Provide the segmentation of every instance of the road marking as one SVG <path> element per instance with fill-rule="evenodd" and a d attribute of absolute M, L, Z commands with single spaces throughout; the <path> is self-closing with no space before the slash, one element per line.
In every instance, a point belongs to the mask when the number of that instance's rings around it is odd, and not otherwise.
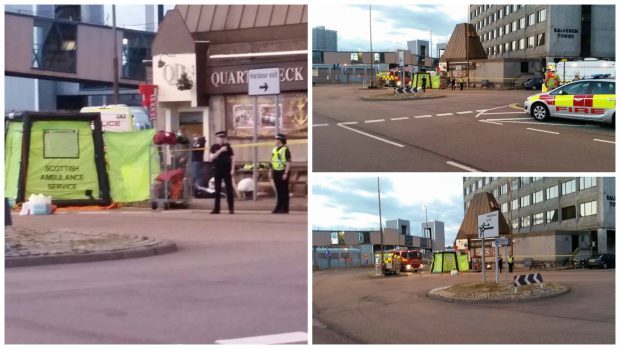
<path fill-rule="evenodd" d="M 440 114 L 436 114 L 436 116 L 445 116 L 454 115 L 454 113 L 444 113 Z"/>
<path fill-rule="evenodd" d="M 524 117 L 526 118 L 506 118 L 492 119 L 488 119 L 486 120 L 500 121 L 517 120 L 532 120 L 532 118 L 528 117 Z"/>
<path fill-rule="evenodd" d="M 214 341 L 217 344 L 241 344 L 250 345 L 254 344 L 258 345 L 260 344 L 264 345 L 277 344 L 286 344 L 303 342 L 307 342 L 307 333 L 303 332 L 290 332 L 286 333 L 278 334 L 261 336 L 240 338 L 219 340 Z"/>
<path fill-rule="evenodd" d="M 315 127 L 319 127 L 328 126 L 330 125 L 327 123 L 324 123 L 320 124 L 314 124 L 311 126 Z"/>
<path fill-rule="evenodd" d="M 359 123 L 356 121 L 352 121 L 354 122 L 345 122 L 337 123 L 338 126 L 343 125 L 351 125 Z"/>
<path fill-rule="evenodd" d="M 429 118 L 433 116 L 431 115 L 422 115 L 418 116 L 415 116 L 413 117 L 417 119 L 422 118 Z"/>
<path fill-rule="evenodd" d="M 485 113 L 485 115 L 496 115 L 513 114 L 525 114 L 524 110 L 519 112 L 503 112 L 495 113 L 497 112 L 491 113 Z"/>
<path fill-rule="evenodd" d="M 556 132 L 543 130 L 532 128 L 527 128 L 528 130 L 540 132 L 546 133 L 559 135 L 561 133 Z"/>
<path fill-rule="evenodd" d="M 492 124 L 503 126 L 503 124 L 498 122 L 495 122 L 487 120 L 479 120 L 480 122 Z"/>
<path fill-rule="evenodd" d="M 372 123 L 385 122 L 385 119 L 376 119 L 374 120 L 369 120 L 363 121 L 366 123 Z"/>
<path fill-rule="evenodd" d="M 488 111 L 485 109 L 481 109 L 483 110 L 474 110 L 477 112 L 482 113 Z"/>
<path fill-rule="evenodd" d="M 456 112 L 456 114 L 462 115 L 463 114 L 470 114 L 474 112 L 471 111 L 464 111 L 460 112 Z"/>
<path fill-rule="evenodd" d="M 338 126 L 349 130 L 366 136 L 383 142 L 399 147 L 405 147 L 404 145 L 387 140 L 388 139 L 381 138 L 365 132 L 349 127 L 342 124 L 338 124 Z"/>
<path fill-rule="evenodd" d="M 408 117 L 400 117 L 396 118 L 392 118 L 389 120 L 396 121 L 403 120 L 407 120 L 410 118 Z"/>
<path fill-rule="evenodd" d="M 507 106 L 498 106 L 500 107 L 496 107 L 488 109 L 481 110 L 477 110 L 475 111 L 479 113 L 474 117 L 477 118 L 484 113 L 486 113 L 488 111 L 503 108 Z"/>
<path fill-rule="evenodd" d="M 509 105 L 510 108 L 520 110 L 524 110 L 524 107 L 518 105 L 518 103 L 514 103 Z"/>
<path fill-rule="evenodd" d="M 606 143 L 616 144 L 615 143 L 615 141 L 611 141 L 598 139 L 592 139 L 595 141 Z"/>
<path fill-rule="evenodd" d="M 446 164 L 462 169 L 471 172 L 479 172 L 479 170 L 469 167 L 465 165 L 461 164 L 451 161 L 447 161 Z"/>

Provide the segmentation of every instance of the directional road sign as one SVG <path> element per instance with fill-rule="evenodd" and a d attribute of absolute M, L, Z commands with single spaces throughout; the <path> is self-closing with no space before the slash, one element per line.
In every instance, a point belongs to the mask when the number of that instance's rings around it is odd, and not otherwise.
<path fill-rule="evenodd" d="M 543 279 L 540 273 L 537 273 L 533 274 L 519 275 L 514 277 L 514 286 L 516 287 L 525 285 L 529 285 L 537 283 L 543 283 Z"/>
<path fill-rule="evenodd" d="M 499 211 L 491 211 L 493 212 L 486 213 L 478 216 L 478 236 L 482 238 L 499 237 L 499 231 L 498 227 L 499 223 Z"/>
<path fill-rule="evenodd" d="M 264 69 L 256 69 L 248 71 L 248 94 L 252 96 L 263 95 L 275 95 L 280 93 L 280 75 L 279 68 L 268 68 Z"/>
<path fill-rule="evenodd" d="M 498 237 L 496 238 L 495 239 L 495 244 L 498 246 L 509 246 L 509 239 L 505 237 Z"/>

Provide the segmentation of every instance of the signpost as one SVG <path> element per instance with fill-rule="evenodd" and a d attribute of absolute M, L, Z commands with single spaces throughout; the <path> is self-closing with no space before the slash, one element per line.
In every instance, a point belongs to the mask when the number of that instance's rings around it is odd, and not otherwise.
<path fill-rule="evenodd" d="M 404 73 L 405 61 L 405 52 L 403 51 L 398 51 L 399 63 L 401 79 L 401 87 L 405 88 L 405 77 Z"/>
<path fill-rule="evenodd" d="M 486 271 L 485 256 L 486 252 L 484 243 L 485 237 L 499 237 L 499 228 L 498 230 L 499 222 L 499 211 L 493 211 L 478 216 L 478 226 L 479 236 L 482 240 L 482 265 L 483 285 L 486 281 L 485 269 Z"/>
<path fill-rule="evenodd" d="M 254 96 L 254 124 L 253 143 L 256 144 L 258 140 L 258 96 L 267 95 L 276 95 L 275 108 L 276 112 L 275 127 L 275 134 L 279 133 L 280 113 L 279 101 L 280 87 L 280 68 L 266 68 L 264 69 L 256 69 L 248 71 L 248 95 Z M 256 189 L 253 192 L 253 200 L 257 201 L 257 185 L 256 185 L 258 177 L 258 149 L 255 145 L 253 155 L 253 181 Z"/>

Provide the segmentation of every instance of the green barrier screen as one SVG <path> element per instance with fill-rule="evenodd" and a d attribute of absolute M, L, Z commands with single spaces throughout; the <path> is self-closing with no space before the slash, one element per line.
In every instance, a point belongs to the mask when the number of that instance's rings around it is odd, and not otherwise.
<path fill-rule="evenodd" d="M 100 192 L 95 157 L 93 134 L 90 123 L 86 121 L 67 121 L 52 120 L 48 121 L 34 121 L 31 128 L 28 164 L 25 192 L 25 200 L 32 194 L 43 194 L 51 196 L 53 200 L 75 200 L 100 199 Z"/>
<path fill-rule="evenodd" d="M 457 255 L 458 269 L 460 271 L 467 271 L 469 270 L 469 266 L 468 257 L 466 254 L 461 254 L 463 255 Z"/>
<path fill-rule="evenodd" d="M 456 270 L 456 263 L 455 254 L 451 253 L 445 253 L 443 256 L 443 271 L 445 272 L 449 272 L 455 270 Z"/>
<path fill-rule="evenodd" d="M 5 144 L 5 196 L 10 199 L 15 200 L 17 196 L 19 177 L 21 159 L 23 132 L 23 122 L 9 122 L 7 126 Z"/>
<path fill-rule="evenodd" d="M 150 193 L 150 185 L 155 176 L 159 173 L 159 159 L 157 151 L 154 147 L 151 147 L 153 135 L 155 134 L 155 130 L 145 130 L 133 132 L 110 132 L 104 133 L 104 141 L 106 148 L 106 156 L 108 167 L 108 173 L 112 199 L 116 202 L 132 202 L 143 201 L 149 199 Z M 149 174 L 149 161 L 151 161 L 151 170 Z"/>
<path fill-rule="evenodd" d="M 443 254 L 439 253 L 435 253 L 433 257 L 433 268 L 432 272 L 435 273 L 440 273 L 442 272 L 443 260 Z"/>

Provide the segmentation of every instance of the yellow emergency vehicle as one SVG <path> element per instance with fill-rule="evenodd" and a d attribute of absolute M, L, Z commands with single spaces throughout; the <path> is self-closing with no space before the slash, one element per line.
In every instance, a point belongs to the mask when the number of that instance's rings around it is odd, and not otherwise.
<path fill-rule="evenodd" d="M 538 121 L 545 121 L 552 117 L 585 120 L 607 123 L 615 123 L 615 79 L 590 79 L 576 81 L 559 87 L 545 93 L 536 94 L 528 97 L 524 103 L 525 111 Z"/>
<path fill-rule="evenodd" d="M 126 132 L 152 128 L 147 111 L 141 107 L 136 107 L 119 104 L 118 105 L 96 106 L 82 108 L 79 112 L 99 112 L 101 115 L 102 128 L 104 131 L 121 132 Z"/>

